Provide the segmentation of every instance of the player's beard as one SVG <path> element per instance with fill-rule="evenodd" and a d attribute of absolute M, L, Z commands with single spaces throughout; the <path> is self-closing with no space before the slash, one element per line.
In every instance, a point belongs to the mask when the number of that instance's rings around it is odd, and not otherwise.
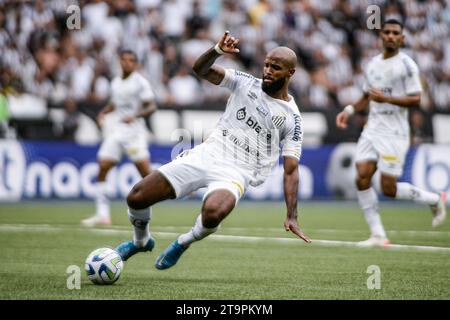
<path fill-rule="evenodd" d="M 281 78 L 277 80 L 272 82 L 271 84 L 266 84 L 263 80 L 262 85 L 262 89 L 265 93 L 270 94 L 272 94 L 278 91 L 284 86 L 286 80 L 285 78 Z"/>
<path fill-rule="evenodd" d="M 385 49 L 387 52 L 394 53 L 398 51 L 400 49 L 397 47 L 385 47 Z"/>
<path fill-rule="evenodd" d="M 390 45 L 386 42 L 384 45 L 384 49 L 388 52 L 392 53 L 398 51 L 399 49 L 399 45 L 394 43 L 394 46 L 388 46 Z"/>

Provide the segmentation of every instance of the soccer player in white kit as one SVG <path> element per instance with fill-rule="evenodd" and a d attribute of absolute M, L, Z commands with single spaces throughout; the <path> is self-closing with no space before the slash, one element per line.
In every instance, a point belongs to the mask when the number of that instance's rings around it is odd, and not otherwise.
<path fill-rule="evenodd" d="M 234 38 L 227 31 L 216 45 L 198 58 L 193 67 L 196 74 L 214 84 L 229 88 L 232 93 L 229 99 L 224 113 L 212 134 L 201 144 L 183 153 L 173 161 L 157 169 L 133 187 L 127 198 L 129 218 L 134 227 L 134 239 L 120 244 L 116 249 L 124 261 L 138 252 L 151 251 L 156 243 L 149 233 L 149 222 L 151 215 L 151 206 L 165 199 L 180 198 L 202 187 L 207 187 L 201 212 L 190 231 L 179 236 L 157 259 L 155 265 L 157 269 L 166 269 L 172 267 L 191 244 L 202 239 L 216 231 L 221 221 L 231 212 L 245 192 L 249 185 L 256 186 L 264 182 L 274 165 L 278 163 L 281 143 L 281 155 L 284 161 L 284 191 L 287 210 L 287 214 L 284 225 L 286 231 L 291 231 L 306 242 L 310 242 L 309 238 L 301 231 L 297 221 L 297 199 L 299 178 L 298 167 L 302 144 L 302 120 L 297 106 L 292 96 L 288 94 L 288 82 L 294 73 L 297 59 L 295 54 L 290 48 L 278 47 L 269 52 L 266 57 L 262 80 L 236 70 L 226 70 L 214 64 L 215 60 L 225 53 L 237 53 L 239 40 Z"/>
<path fill-rule="evenodd" d="M 378 168 L 381 172 L 381 188 L 384 195 L 395 199 L 412 200 L 430 205 L 433 215 L 432 226 L 436 227 L 444 221 L 446 215 L 445 200 L 446 195 L 443 191 L 439 194 L 420 189 L 410 183 L 402 182 L 397 182 L 397 178 L 402 175 L 403 167 L 410 141 L 410 132 L 408 120 L 408 108 L 419 104 L 422 91 L 418 68 L 415 62 L 407 55 L 399 51 L 404 41 L 403 26 L 399 21 L 391 19 L 386 21 L 383 25 L 380 34 L 383 45 L 383 53 L 378 55 L 371 59 L 364 70 L 365 74 L 364 95 L 356 104 L 347 106 L 337 116 L 336 121 L 338 128 L 346 128 L 349 116 L 355 111 L 362 111 L 370 105 L 368 121 L 358 142 L 356 157 L 358 201 L 363 211 L 371 232 L 370 238 L 359 243 L 360 246 L 385 246 L 390 244 L 380 218 L 377 195 L 371 184 L 372 176 Z"/>
<path fill-rule="evenodd" d="M 129 50 L 123 50 L 120 55 L 120 62 L 123 76 L 114 78 L 111 84 L 111 96 L 110 103 L 103 108 L 98 115 L 97 120 L 100 126 L 103 126 L 107 113 L 109 130 L 104 130 L 105 138 L 100 147 L 97 156 L 100 170 L 97 177 L 96 194 L 96 211 L 94 216 L 82 220 L 82 224 L 86 226 L 105 225 L 110 225 L 111 221 L 109 201 L 107 194 L 106 176 L 110 169 L 120 162 L 125 153 L 134 164 L 143 178 L 151 172 L 146 134 L 145 118 L 149 117 L 156 109 L 153 92 L 150 83 L 143 76 L 136 71 L 138 64 L 136 53 Z"/>

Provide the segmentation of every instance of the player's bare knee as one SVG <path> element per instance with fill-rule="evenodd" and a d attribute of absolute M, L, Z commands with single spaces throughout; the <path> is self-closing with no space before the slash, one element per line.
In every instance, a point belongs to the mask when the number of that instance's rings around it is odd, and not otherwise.
<path fill-rule="evenodd" d="M 386 182 L 382 180 L 381 184 L 381 188 L 383 193 L 385 196 L 394 198 L 396 195 L 397 190 L 396 189 L 396 184 L 394 184 L 390 182 Z"/>
<path fill-rule="evenodd" d="M 213 228 L 218 226 L 222 220 L 221 217 L 222 216 L 221 207 L 219 203 L 214 201 L 207 201 L 204 205 L 202 211 L 202 222 L 205 228 Z"/>
<path fill-rule="evenodd" d="M 128 194 L 126 199 L 128 207 L 135 209 L 136 209 L 135 206 L 136 205 L 138 201 L 137 202 L 138 196 L 138 192 L 133 188 Z"/>
<path fill-rule="evenodd" d="M 127 203 L 130 208 L 135 209 L 143 209 L 149 206 L 149 204 L 145 200 L 143 196 L 143 193 L 139 185 L 140 184 L 136 184 L 129 193 L 127 197 Z"/>
<path fill-rule="evenodd" d="M 365 190 L 371 187 L 371 181 L 370 177 L 366 177 L 359 175 L 358 174 L 356 181 L 356 183 L 358 190 Z"/>
<path fill-rule="evenodd" d="M 232 204 L 225 201 L 218 201 L 218 199 L 214 200 L 208 199 L 204 204 L 202 211 L 202 219 L 203 225 L 207 228 L 213 228 L 217 227 L 226 216 L 230 213 L 234 206 L 234 203 Z"/>

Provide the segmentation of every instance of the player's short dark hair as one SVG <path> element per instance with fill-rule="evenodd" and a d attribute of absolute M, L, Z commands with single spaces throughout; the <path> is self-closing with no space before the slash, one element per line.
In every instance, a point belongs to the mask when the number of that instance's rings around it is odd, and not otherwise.
<path fill-rule="evenodd" d="M 382 29 L 384 29 L 384 26 L 387 24 L 396 24 L 400 26 L 401 30 L 403 30 L 404 26 L 402 22 L 396 19 L 392 18 L 391 18 L 387 20 L 385 20 L 382 24 Z"/>
<path fill-rule="evenodd" d="M 129 54 L 133 56 L 136 62 L 138 62 L 138 58 L 136 53 L 133 51 L 129 49 L 124 49 L 126 50 L 121 50 L 120 53 L 120 57 L 121 57 L 125 54 Z"/>

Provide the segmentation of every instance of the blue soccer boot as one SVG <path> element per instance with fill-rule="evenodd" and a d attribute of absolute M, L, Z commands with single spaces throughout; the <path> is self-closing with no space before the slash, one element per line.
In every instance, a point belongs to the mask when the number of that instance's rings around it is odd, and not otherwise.
<path fill-rule="evenodd" d="M 157 258 L 155 266 L 157 269 L 162 270 L 167 269 L 175 265 L 179 259 L 188 247 L 184 247 L 178 243 L 178 240 L 173 241 L 170 246 Z"/>
<path fill-rule="evenodd" d="M 126 241 L 117 246 L 115 249 L 119 254 L 121 257 L 123 261 L 125 261 L 137 253 L 142 252 L 152 251 L 155 245 L 155 241 L 151 236 L 144 247 L 137 247 L 134 243 L 133 241 Z"/>

